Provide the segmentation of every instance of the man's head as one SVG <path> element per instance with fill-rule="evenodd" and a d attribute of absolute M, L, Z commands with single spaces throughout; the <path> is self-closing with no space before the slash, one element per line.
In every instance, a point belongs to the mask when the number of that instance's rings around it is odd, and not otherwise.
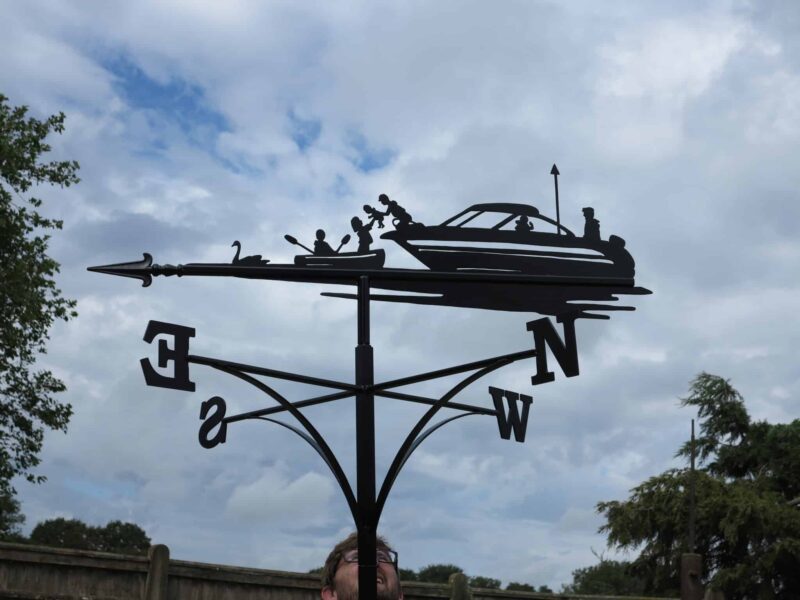
<path fill-rule="evenodd" d="M 316 232 L 316 239 L 320 241 L 322 241 L 325 239 L 326 235 L 325 231 L 322 229 L 318 229 Z"/>
<path fill-rule="evenodd" d="M 581 210 L 586 218 L 593 218 L 594 216 L 594 209 L 591 207 L 586 207 Z"/>
<path fill-rule="evenodd" d="M 322 585 L 321 596 L 322 600 L 358 600 L 358 537 L 355 531 L 335 546 L 327 558 L 322 573 Z M 377 552 L 377 586 L 378 600 L 403 600 L 397 569 L 396 554 L 382 537 L 378 536 L 376 540 Z"/>
<path fill-rule="evenodd" d="M 380 194 L 378 199 L 381 204 L 388 205 L 389 201 L 389 199 L 388 195 L 384 194 Z"/>

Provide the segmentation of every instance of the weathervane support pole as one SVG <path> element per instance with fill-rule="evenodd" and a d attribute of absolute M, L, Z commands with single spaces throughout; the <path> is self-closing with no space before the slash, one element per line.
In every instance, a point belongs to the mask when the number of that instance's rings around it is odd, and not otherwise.
<path fill-rule="evenodd" d="M 358 282 L 357 315 L 358 343 L 355 354 L 355 376 L 356 384 L 360 389 L 356 396 L 356 434 L 357 486 L 359 571 L 358 575 L 360 600 L 375 600 L 377 596 L 377 582 L 376 537 L 377 533 L 376 506 L 374 395 L 372 388 L 374 381 L 373 349 L 370 343 L 370 285 L 368 276 L 360 276 Z"/>

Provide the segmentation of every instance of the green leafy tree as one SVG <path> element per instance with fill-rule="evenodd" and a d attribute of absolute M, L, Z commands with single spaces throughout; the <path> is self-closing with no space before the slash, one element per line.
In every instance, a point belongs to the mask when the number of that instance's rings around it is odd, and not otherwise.
<path fill-rule="evenodd" d="M 20 504 L 10 490 L 4 490 L 0 489 L 0 541 L 19 542 L 26 540 L 20 530 L 20 526 L 24 523 L 25 519 L 24 515 L 20 512 Z"/>
<path fill-rule="evenodd" d="M 463 570 L 458 566 L 450 564 L 434 564 L 421 568 L 418 572 L 418 580 L 423 582 L 436 583 L 448 583 L 450 575 L 457 573 L 463 573 Z"/>
<path fill-rule="evenodd" d="M 96 535 L 92 527 L 77 519 L 55 518 L 38 523 L 31 532 L 30 539 L 31 543 L 39 545 L 84 550 L 95 550 L 95 541 Z"/>
<path fill-rule="evenodd" d="M 546 585 L 540 585 L 537 590 L 540 593 L 553 593 L 553 590 Z"/>
<path fill-rule="evenodd" d="M 473 576 L 469 578 L 469 585 L 474 588 L 495 589 L 500 589 L 501 585 L 501 581 L 497 579 L 492 578 L 483 576 Z"/>
<path fill-rule="evenodd" d="M 151 544 L 151 541 L 142 528 L 132 523 L 115 520 L 107 523 L 105 527 L 98 528 L 97 534 L 98 550 L 108 552 L 123 554 L 146 554 Z"/>
<path fill-rule="evenodd" d="M 65 385 L 48 370 L 35 370 L 36 357 L 44 352 L 49 330 L 55 320 L 67 320 L 76 315 L 74 301 L 63 298 L 54 280 L 60 265 L 47 255 L 48 239 L 47 231 L 61 228 L 62 222 L 43 217 L 38 211 L 42 201 L 28 194 L 37 186 L 44 184 L 66 187 L 78 182 L 78 163 L 73 161 L 42 162 L 40 158 L 52 148 L 44 141 L 50 133 L 63 133 L 65 116 L 61 113 L 42 121 L 27 116 L 27 107 L 10 107 L 6 97 L 0 94 L 0 283 L 0 304 L 3 316 L 0 320 L 0 478 L 0 489 L 13 492 L 10 482 L 13 476 L 22 475 L 32 482 L 42 482 L 44 477 L 34 475 L 32 471 L 38 464 L 45 428 L 65 431 L 71 414 L 71 406 L 56 400 L 55 395 L 65 390 Z"/>
<path fill-rule="evenodd" d="M 122 554 L 146 554 L 150 545 L 150 539 L 138 525 L 113 520 L 103 527 L 92 526 L 76 519 L 55 518 L 41 522 L 31 531 L 30 542 L 34 544 L 57 547 L 107 552 Z"/>
<path fill-rule="evenodd" d="M 681 401 L 684 406 L 696 407 L 701 423 L 696 446 L 702 467 L 693 475 L 696 492 L 696 540 L 694 550 L 703 556 L 704 570 L 713 586 L 722 590 L 729 600 L 800 599 L 800 509 L 793 504 L 800 492 L 800 419 L 784 425 L 751 421 L 741 396 L 725 379 L 702 372 L 691 384 L 689 396 Z M 644 482 L 632 490 L 628 501 L 599 502 L 598 509 L 607 519 L 602 529 L 608 536 L 609 546 L 641 552 L 630 566 L 631 572 L 644 579 L 646 593 L 676 595 L 679 583 L 679 562 L 681 553 L 688 551 L 689 490 L 692 474 L 686 469 L 671 469 Z M 688 442 L 677 453 L 686 457 L 691 450 Z"/>
<path fill-rule="evenodd" d="M 402 581 L 418 581 L 418 575 L 414 570 L 410 569 L 399 568 L 399 579 Z"/>
<path fill-rule="evenodd" d="M 504 590 L 509 591 L 513 591 L 532 592 L 536 591 L 535 586 L 525 583 L 509 582 Z"/>
<path fill-rule="evenodd" d="M 573 579 L 572 583 L 563 587 L 563 593 L 597 595 L 640 596 L 644 594 L 645 586 L 642 578 L 632 575 L 630 571 L 630 563 L 623 561 L 606 560 L 601 557 L 598 564 L 572 571 Z"/>

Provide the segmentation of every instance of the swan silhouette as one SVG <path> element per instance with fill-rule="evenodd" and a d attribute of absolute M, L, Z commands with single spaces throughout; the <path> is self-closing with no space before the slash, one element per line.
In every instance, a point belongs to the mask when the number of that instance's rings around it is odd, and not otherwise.
<path fill-rule="evenodd" d="M 262 255 L 253 255 L 240 258 L 241 244 L 238 240 L 233 242 L 232 247 L 237 247 L 236 253 L 232 261 L 232 265 L 257 266 L 266 265 L 270 261 L 267 259 L 262 259 Z"/>

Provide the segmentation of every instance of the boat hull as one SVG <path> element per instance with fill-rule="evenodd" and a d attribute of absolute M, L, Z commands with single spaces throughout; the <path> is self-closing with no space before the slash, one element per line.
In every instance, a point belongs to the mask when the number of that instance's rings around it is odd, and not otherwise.
<path fill-rule="evenodd" d="M 299 255 L 295 257 L 294 262 L 296 266 L 308 267 L 333 268 L 345 269 L 349 268 L 356 269 L 378 269 L 383 268 L 385 261 L 385 252 L 381 249 L 377 249 L 367 253 L 358 253 L 354 252 L 346 253 L 341 253 L 331 256 Z"/>
<path fill-rule="evenodd" d="M 608 241 L 592 241 L 577 237 L 540 232 L 524 232 L 444 227 L 432 227 L 419 227 L 412 231 L 393 231 L 383 235 L 382 239 L 392 239 L 428 268 L 437 271 L 456 271 L 475 270 L 491 272 L 521 273 L 531 275 L 553 275 L 602 278 L 609 277 L 634 279 L 634 261 L 619 237 Z"/>

